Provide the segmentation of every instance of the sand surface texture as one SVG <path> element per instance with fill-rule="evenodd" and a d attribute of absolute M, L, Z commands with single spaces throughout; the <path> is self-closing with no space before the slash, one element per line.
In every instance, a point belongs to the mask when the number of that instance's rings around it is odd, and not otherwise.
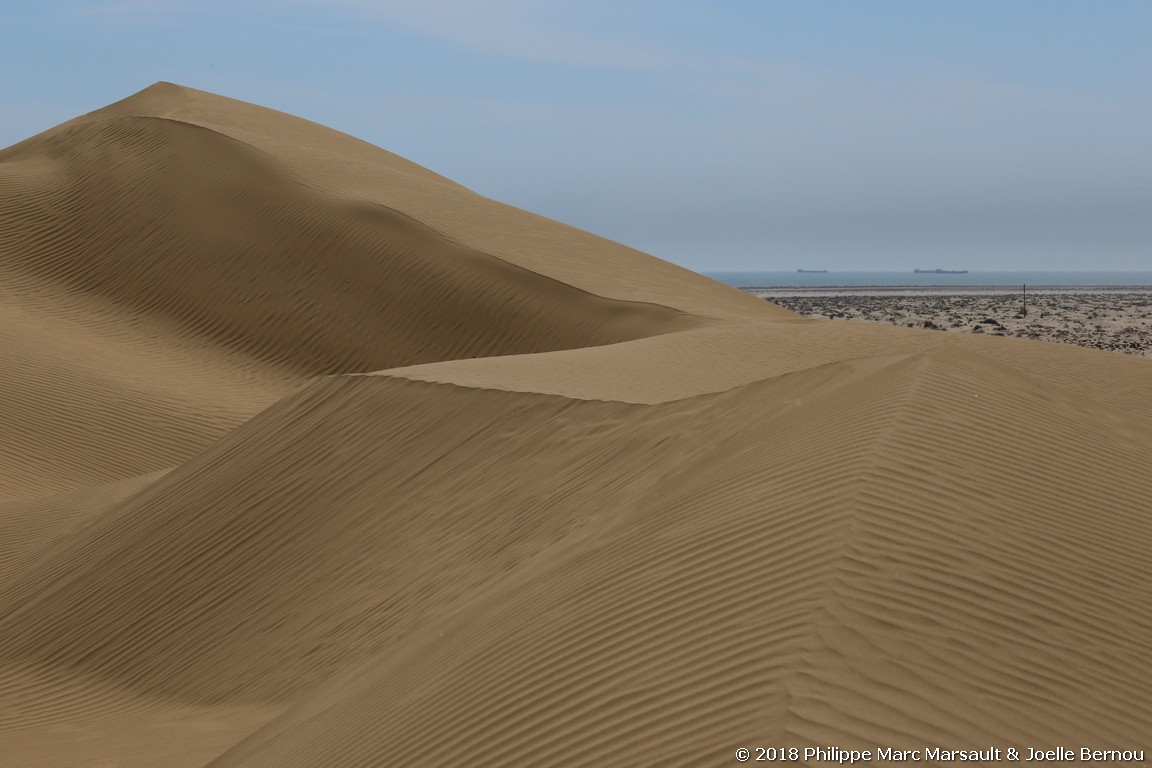
<path fill-rule="evenodd" d="M 809 319 L 594 235 L 488 200 L 382 149 L 288 115 L 169 84 L 162 84 L 0 151 L 0 748 L 3 767 L 268 768 L 370 766 L 561 766 L 734 765 L 737 747 L 1152 748 L 1152 363 L 1135 357 L 1008 337 Z"/>

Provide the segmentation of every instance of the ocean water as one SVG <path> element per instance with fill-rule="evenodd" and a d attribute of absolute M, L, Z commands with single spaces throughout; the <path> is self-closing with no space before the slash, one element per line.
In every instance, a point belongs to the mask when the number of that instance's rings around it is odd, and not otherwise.
<path fill-rule="evenodd" d="M 854 286 L 1015 286 L 1023 284 L 1039 286 L 1124 285 L 1152 286 L 1152 271 L 972 271 L 965 274 L 917 274 L 910 271 L 896 272 L 862 271 L 831 271 L 827 273 L 809 273 L 762 271 L 736 272 L 704 272 L 706 276 L 735 287 Z"/>

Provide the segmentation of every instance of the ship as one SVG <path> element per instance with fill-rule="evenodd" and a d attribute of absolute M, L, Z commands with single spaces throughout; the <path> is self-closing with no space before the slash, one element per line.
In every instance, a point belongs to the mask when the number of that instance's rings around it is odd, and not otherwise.
<path fill-rule="evenodd" d="M 928 270 L 920 269 L 915 269 L 913 273 L 922 274 L 967 274 L 969 270 L 946 270 L 937 268 L 937 269 Z"/>
<path fill-rule="evenodd" d="M 821 269 L 797 269 L 797 273 L 826 273 L 829 271 L 825 269 L 819 270 Z"/>

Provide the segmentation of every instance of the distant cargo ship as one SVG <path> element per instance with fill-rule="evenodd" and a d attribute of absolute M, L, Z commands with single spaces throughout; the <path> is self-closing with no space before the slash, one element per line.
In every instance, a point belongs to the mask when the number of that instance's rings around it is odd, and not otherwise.
<path fill-rule="evenodd" d="M 826 273 L 829 271 L 825 269 L 824 270 L 806 269 L 798 269 L 797 272 L 800 273 Z"/>
<path fill-rule="evenodd" d="M 937 268 L 931 270 L 915 269 L 913 273 L 922 274 L 967 274 L 969 270 L 946 270 Z"/>

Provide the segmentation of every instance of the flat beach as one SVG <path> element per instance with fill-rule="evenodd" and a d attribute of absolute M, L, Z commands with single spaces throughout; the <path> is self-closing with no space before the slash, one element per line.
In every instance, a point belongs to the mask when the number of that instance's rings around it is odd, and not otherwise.
<path fill-rule="evenodd" d="M 872 322 L 953 332 L 1009 336 L 1070 344 L 1146 357 L 1152 352 L 1152 286 L 1027 286 L 1000 286 L 914 287 L 854 286 L 819 288 L 787 287 L 745 288 L 747 292 L 810 318 Z"/>

